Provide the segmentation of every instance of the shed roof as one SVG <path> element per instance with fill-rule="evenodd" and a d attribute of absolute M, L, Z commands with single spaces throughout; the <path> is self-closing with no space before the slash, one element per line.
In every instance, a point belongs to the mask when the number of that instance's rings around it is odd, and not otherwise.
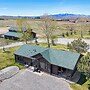
<path fill-rule="evenodd" d="M 26 44 L 24 45 L 22 45 L 21 48 L 17 50 L 14 54 L 26 57 L 31 57 L 40 53 L 42 56 L 44 58 L 50 63 L 54 65 L 60 66 L 65 68 L 73 70 L 75 68 L 75 64 L 76 65 L 78 60 L 80 56 L 80 54 L 78 53 L 67 51 L 53 49 L 49 48 L 45 48 L 37 46 L 33 46 Z"/>
<path fill-rule="evenodd" d="M 16 27 L 10 27 L 9 30 L 16 31 L 19 29 Z"/>
<path fill-rule="evenodd" d="M 18 31 L 20 29 L 16 27 L 10 27 L 9 30 L 14 31 Z M 29 28 L 27 28 L 23 27 L 22 30 L 25 31 Z"/>
<path fill-rule="evenodd" d="M 22 34 L 17 32 L 8 32 L 3 35 L 6 36 L 4 35 L 8 36 L 18 37 L 22 36 Z"/>

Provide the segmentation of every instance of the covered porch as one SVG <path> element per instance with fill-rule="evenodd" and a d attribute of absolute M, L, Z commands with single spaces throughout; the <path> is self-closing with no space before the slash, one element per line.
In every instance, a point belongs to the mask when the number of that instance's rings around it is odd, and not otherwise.
<path fill-rule="evenodd" d="M 34 70 L 39 71 L 37 70 L 42 71 L 48 73 L 52 75 L 55 75 L 60 76 L 66 78 L 71 78 L 74 74 L 76 71 L 76 69 L 72 70 L 68 69 L 55 65 L 49 63 L 49 62 L 39 55 L 32 57 L 29 58 L 17 55 L 15 55 L 15 60 L 20 63 L 27 66 L 28 67 L 32 66 Z"/>
<path fill-rule="evenodd" d="M 62 67 L 54 65 L 51 65 L 51 74 L 54 75 L 60 76 L 64 78 L 68 78 L 66 79 L 71 78 L 72 78 L 76 71 L 76 67 L 74 70 L 72 70 Z"/>

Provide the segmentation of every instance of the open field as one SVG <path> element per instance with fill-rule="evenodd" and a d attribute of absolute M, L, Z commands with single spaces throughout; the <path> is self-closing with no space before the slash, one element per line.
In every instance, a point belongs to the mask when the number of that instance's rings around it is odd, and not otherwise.
<path fill-rule="evenodd" d="M 63 32 L 65 34 L 63 35 L 67 38 L 77 38 L 81 37 L 81 32 L 83 36 L 83 38 L 90 39 L 90 31 L 89 33 L 90 29 L 90 22 L 80 22 L 74 23 L 67 21 L 57 21 L 57 23 L 58 29 L 54 32 L 57 38 L 58 37 L 62 37 Z M 39 37 L 43 38 L 45 36 L 41 27 L 41 25 L 42 21 L 38 20 L 33 20 L 29 19 L 28 22 L 29 22 L 31 27 L 33 30 L 34 31 L 36 32 Z M 12 26 L 16 26 L 16 20 L 0 20 L 0 27 L 4 27 L 5 28 L 0 28 L 0 32 L 7 32 L 7 29 Z M 66 35 L 67 31 L 69 35 L 68 36 Z M 72 31 L 73 33 L 74 34 L 71 33 Z"/>
<path fill-rule="evenodd" d="M 0 20 L 0 27 L 3 27 L 14 26 L 16 25 L 16 20 Z"/>
<path fill-rule="evenodd" d="M 9 31 L 7 30 L 11 27 L 0 27 L 0 34 L 3 34 Z"/>

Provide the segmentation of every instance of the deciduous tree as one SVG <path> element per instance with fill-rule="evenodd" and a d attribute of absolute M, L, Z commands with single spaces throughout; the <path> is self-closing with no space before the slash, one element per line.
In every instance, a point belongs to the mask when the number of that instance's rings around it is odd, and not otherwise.
<path fill-rule="evenodd" d="M 20 39 L 26 42 L 27 45 L 27 41 L 31 38 L 32 38 L 31 32 L 32 30 L 28 22 L 27 23 L 27 19 L 21 19 L 23 18 L 19 19 L 18 18 L 17 23 L 18 30 L 21 34 L 22 32 L 22 35 Z"/>
<path fill-rule="evenodd" d="M 42 30 L 43 30 L 47 40 L 48 46 L 50 49 L 50 38 L 52 43 L 54 45 L 55 45 L 54 41 L 55 37 L 55 31 L 57 28 L 56 22 L 53 20 L 52 19 L 52 18 L 47 15 L 43 15 L 41 18 L 42 23 L 41 26 Z"/>

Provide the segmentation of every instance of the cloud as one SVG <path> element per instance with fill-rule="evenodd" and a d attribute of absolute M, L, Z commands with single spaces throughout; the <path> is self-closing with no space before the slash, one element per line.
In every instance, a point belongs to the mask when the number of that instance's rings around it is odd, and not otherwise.
<path fill-rule="evenodd" d="M 2 8 L 0 8 L 0 10 L 7 10 L 9 8 L 4 7 Z"/>

